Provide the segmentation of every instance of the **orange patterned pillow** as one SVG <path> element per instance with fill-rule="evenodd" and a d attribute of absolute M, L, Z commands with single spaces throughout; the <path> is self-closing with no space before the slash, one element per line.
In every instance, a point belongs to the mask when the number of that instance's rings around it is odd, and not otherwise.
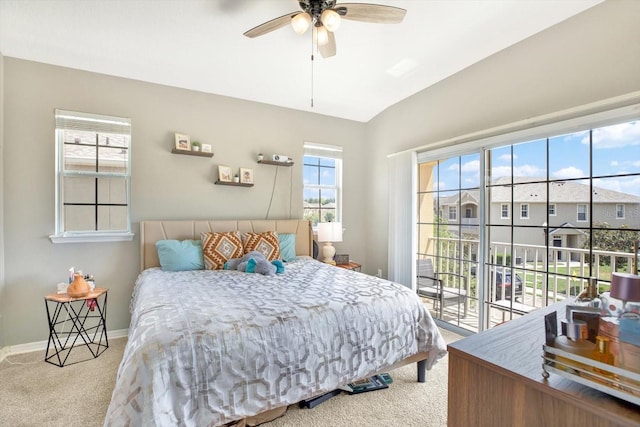
<path fill-rule="evenodd" d="M 251 251 L 258 251 L 262 253 L 267 260 L 271 261 L 281 258 L 278 236 L 276 232 L 270 231 L 269 232 L 257 233 L 243 233 L 242 238 L 245 254 Z"/>
<path fill-rule="evenodd" d="M 223 269 L 225 263 L 230 259 L 235 258 L 239 258 L 243 256 L 243 246 L 239 231 L 234 232 L 225 232 L 219 233 L 215 232 L 209 233 L 205 232 L 201 233 L 202 246 L 205 268 L 210 270 Z"/>

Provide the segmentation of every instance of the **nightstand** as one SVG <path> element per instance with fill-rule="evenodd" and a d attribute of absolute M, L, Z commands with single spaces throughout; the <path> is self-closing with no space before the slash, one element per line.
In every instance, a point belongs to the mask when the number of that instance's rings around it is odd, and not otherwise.
<path fill-rule="evenodd" d="M 336 267 L 344 268 L 345 269 L 360 272 L 361 270 L 361 264 L 351 261 L 350 260 L 348 264 L 337 264 Z"/>
<path fill-rule="evenodd" d="M 45 361 L 60 367 L 64 366 L 71 352 L 74 347 L 86 346 L 90 352 L 92 358 L 96 358 L 108 348 L 108 341 L 106 327 L 107 299 L 108 289 L 96 287 L 87 296 L 79 298 L 73 298 L 66 294 L 53 294 L 45 296 L 45 303 L 49 327 L 49 338 L 45 355 Z M 75 361 L 70 364 L 79 362 Z"/>

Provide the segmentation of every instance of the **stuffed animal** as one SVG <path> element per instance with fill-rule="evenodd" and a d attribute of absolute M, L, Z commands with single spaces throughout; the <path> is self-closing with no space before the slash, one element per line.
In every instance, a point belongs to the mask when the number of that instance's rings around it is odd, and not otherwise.
<path fill-rule="evenodd" d="M 256 251 L 252 251 L 239 258 L 229 259 L 224 265 L 224 269 L 229 270 L 235 270 L 250 273 L 255 273 L 272 276 L 271 275 L 284 273 L 284 265 L 281 260 L 276 260 L 269 262 L 261 252 Z"/>

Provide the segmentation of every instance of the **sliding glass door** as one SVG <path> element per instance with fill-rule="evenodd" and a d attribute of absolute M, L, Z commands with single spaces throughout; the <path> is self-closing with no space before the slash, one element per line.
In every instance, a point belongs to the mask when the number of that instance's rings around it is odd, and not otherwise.
<path fill-rule="evenodd" d="M 567 133 L 560 132 L 535 139 L 484 147 L 470 154 L 430 159 L 420 156 L 418 167 L 417 290 L 431 310 L 434 317 L 457 326 L 475 331 L 491 327 L 558 301 L 575 297 L 586 285 L 590 277 L 596 277 L 601 292 L 608 290 L 612 272 L 637 272 L 637 250 L 640 237 L 640 121 L 632 121 Z"/>
<path fill-rule="evenodd" d="M 419 295 L 431 302 L 434 316 L 457 326 L 477 330 L 477 316 L 469 318 L 469 313 L 476 311 L 477 300 L 475 273 L 477 266 L 479 250 L 480 212 L 480 153 L 455 157 L 418 164 L 418 245 L 416 266 L 417 276 L 416 284 Z"/>

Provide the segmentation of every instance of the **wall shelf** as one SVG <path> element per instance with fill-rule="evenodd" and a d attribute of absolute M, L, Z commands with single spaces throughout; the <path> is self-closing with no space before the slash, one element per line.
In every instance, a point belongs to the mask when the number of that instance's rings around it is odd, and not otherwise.
<path fill-rule="evenodd" d="M 213 157 L 213 153 L 204 152 L 200 151 L 185 150 L 181 150 L 174 148 L 172 150 L 173 155 L 174 154 L 189 155 L 193 156 L 206 157 Z"/>
<path fill-rule="evenodd" d="M 217 185 L 237 186 L 244 187 L 252 187 L 255 185 L 252 183 L 248 184 L 250 183 L 233 182 L 219 181 L 219 180 L 214 183 Z"/>
<path fill-rule="evenodd" d="M 260 160 L 262 161 L 257 161 L 257 163 L 262 164 L 272 165 L 289 167 L 294 165 L 294 162 L 282 162 L 267 160 Z"/>

